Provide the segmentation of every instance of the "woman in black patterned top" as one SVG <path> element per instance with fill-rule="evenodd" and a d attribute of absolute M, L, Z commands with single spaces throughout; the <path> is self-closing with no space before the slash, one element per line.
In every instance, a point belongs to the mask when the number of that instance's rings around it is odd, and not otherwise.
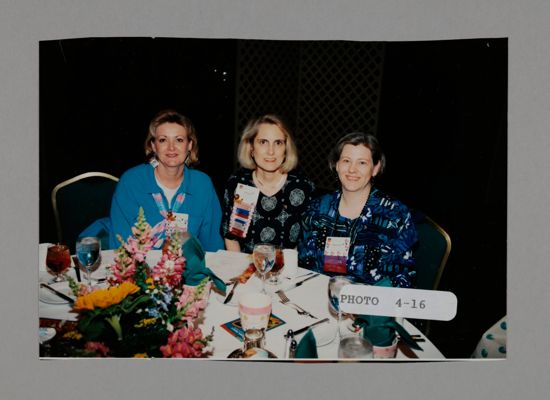
<path fill-rule="evenodd" d="M 228 180 L 224 195 L 222 232 L 227 250 L 252 253 L 255 243 L 269 243 L 287 248 L 295 248 L 300 234 L 300 226 L 301 214 L 306 210 L 315 189 L 313 182 L 295 170 L 298 160 L 296 146 L 288 129 L 280 117 L 273 115 L 264 115 L 249 122 L 244 131 L 238 147 L 238 159 L 241 166 Z"/>

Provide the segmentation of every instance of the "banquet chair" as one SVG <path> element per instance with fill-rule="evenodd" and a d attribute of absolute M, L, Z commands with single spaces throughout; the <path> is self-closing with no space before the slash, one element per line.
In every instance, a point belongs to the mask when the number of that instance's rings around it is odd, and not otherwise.
<path fill-rule="evenodd" d="M 418 241 L 416 246 L 413 251 L 416 267 L 416 289 L 434 290 L 438 289 L 451 249 L 451 239 L 445 230 L 429 217 L 418 212 L 415 212 L 413 218 L 418 236 Z M 414 324 L 428 336 L 430 329 L 430 321 L 425 321 L 419 320 Z"/>
<path fill-rule="evenodd" d="M 109 232 L 109 219 L 112 197 L 118 181 L 118 177 L 102 172 L 87 172 L 62 182 L 55 186 L 52 192 L 51 197 L 57 232 L 58 241 L 68 245 L 72 253 L 74 253 L 76 241 L 83 231 L 88 235 L 98 236 L 101 241 L 102 248 L 108 248 Z"/>

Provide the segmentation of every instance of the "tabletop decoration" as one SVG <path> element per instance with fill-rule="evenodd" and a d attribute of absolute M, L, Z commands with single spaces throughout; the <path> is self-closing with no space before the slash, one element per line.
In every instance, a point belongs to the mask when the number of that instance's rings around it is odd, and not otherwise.
<path fill-rule="evenodd" d="M 209 278 L 205 277 L 195 286 L 185 285 L 184 273 L 187 259 L 183 256 L 181 236 L 175 234 L 166 238 L 160 260 L 152 267 L 147 264 L 147 253 L 153 246 L 151 227 L 146 221 L 143 209 L 140 208 L 136 223 L 132 229 L 132 236 L 125 242 L 118 236 L 121 245 L 116 251 L 114 263 L 108 267 L 107 287 L 90 289 L 73 281 L 69 284 L 77 298 L 72 309 L 79 314 L 75 330 L 62 336 L 74 349 L 73 354 L 79 356 L 106 357 L 181 357 L 191 358 L 206 357 L 211 353 L 209 345 L 213 337 L 213 332 L 205 336 L 200 328 L 202 312 L 206 307 L 211 284 Z"/>

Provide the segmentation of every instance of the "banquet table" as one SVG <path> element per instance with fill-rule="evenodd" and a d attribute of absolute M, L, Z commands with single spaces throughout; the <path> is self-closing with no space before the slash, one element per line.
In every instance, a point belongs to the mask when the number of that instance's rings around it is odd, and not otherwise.
<path fill-rule="evenodd" d="M 317 351 L 319 360 L 338 360 L 338 340 L 330 340 L 336 333 L 336 318 L 330 313 L 328 301 L 328 276 L 321 275 L 309 280 L 297 288 L 288 289 L 293 283 L 303 280 L 301 276 L 311 271 L 298 268 L 294 268 L 290 277 L 283 267 L 280 278 L 281 284 L 276 286 L 267 284 L 266 289 L 272 296 L 272 314 L 285 323 L 265 332 L 265 348 L 276 356 L 272 361 L 285 359 L 289 343 L 284 336 L 290 328 L 295 331 L 327 317 L 329 322 L 318 325 L 313 331 L 318 343 Z M 229 354 L 243 346 L 242 341 L 221 326 L 226 323 L 239 318 L 237 303 L 238 296 L 246 292 L 257 292 L 261 290 L 261 279 L 254 274 L 246 283 L 238 286 L 231 302 L 223 305 L 224 295 L 211 291 L 201 328 L 206 335 L 214 328 L 211 359 L 227 359 Z M 206 253 L 206 264 L 218 277 L 227 282 L 231 278 L 239 275 L 250 264 L 250 255 L 225 251 L 213 253 Z M 398 348 L 396 358 L 389 361 L 421 360 L 440 360 L 445 358 L 429 339 L 411 323 L 405 319 L 402 324 L 411 335 L 417 335 L 423 340 L 418 343 L 422 350 L 413 350 L 401 342 Z M 39 300 L 39 319 L 44 320 L 76 321 L 77 314 L 72 312 L 69 304 L 53 304 Z M 290 306 L 282 304 L 274 291 L 282 288 L 293 303 L 297 303 L 318 319 L 305 315 L 300 315 Z M 113 262 L 114 250 L 104 250 L 102 254 L 101 267 L 91 275 L 95 280 L 106 276 L 107 272 L 106 267 Z M 39 282 L 51 281 L 52 275 L 47 272 L 44 263 L 44 245 L 40 245 Z M 304 333 L 295 337 L 298 342 Z M 68 272 L 74 276 L 74 267 Z M 368 360 L 372 361 L 387 361 L 389 360 Z M 345 328 L 345 322 L 340 325 Z M 232 288 L 228 285 L 228 291 Z"/>

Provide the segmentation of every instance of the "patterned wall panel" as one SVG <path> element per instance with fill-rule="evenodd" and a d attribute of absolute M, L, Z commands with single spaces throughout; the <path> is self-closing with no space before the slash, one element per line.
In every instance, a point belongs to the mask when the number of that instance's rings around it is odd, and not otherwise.
<path fill-rule="evenodd" d="M 335 179 L 328 173 L 327 158 L 330 149 L 342 134 L 353 131 L 368 131 L 376 133 L 384 54 L 384 43 L 374 43 L 334 41 L 288 42 L 272 41 L 241 41 L 239 45 L 237 87 L 237 114 L 236 122 L 237 138 L 250 117 L 269 111 L 281 114 L 287 119 L 293 129 L 299 149 L 300 166 L 316 183 L 319 187 L 329 189 L 334 187 Z"/>
<path fill-rule="evenodd" d="M 248 40 L 243 40 L 238 43 L 237 70 L 236 133 L 236 145 L 249 119 L 268 113 L 274 113 L 283 116 L 290 126 L 295 127 L 297 107 L 297 98 L 299 79 L 299 54 L 300 48 L 295 42 Z"/>

